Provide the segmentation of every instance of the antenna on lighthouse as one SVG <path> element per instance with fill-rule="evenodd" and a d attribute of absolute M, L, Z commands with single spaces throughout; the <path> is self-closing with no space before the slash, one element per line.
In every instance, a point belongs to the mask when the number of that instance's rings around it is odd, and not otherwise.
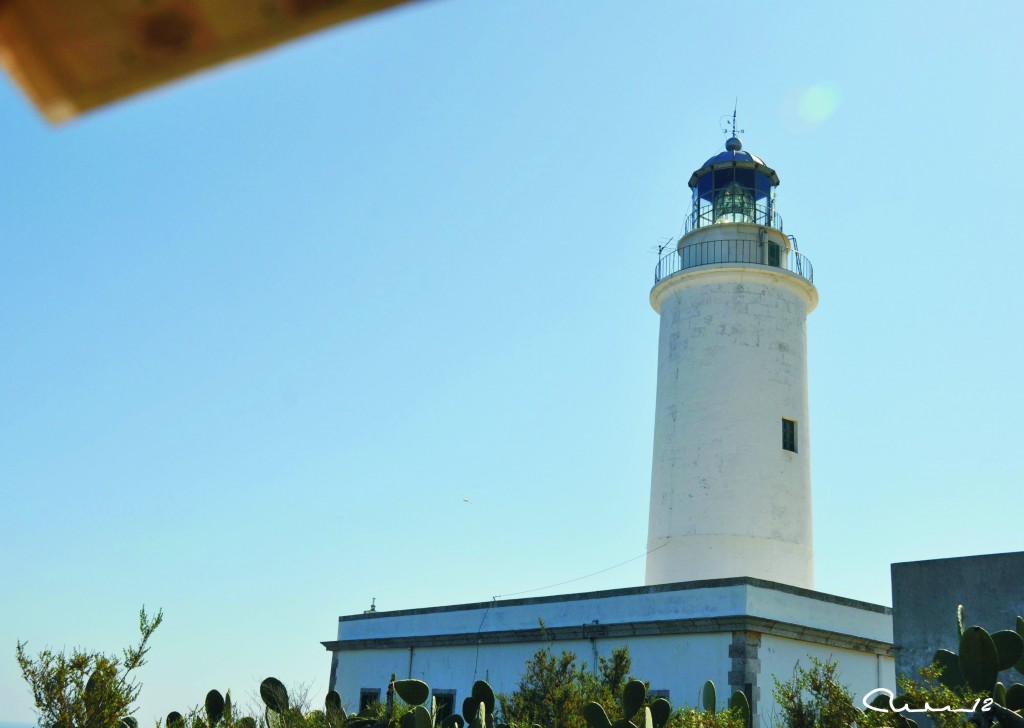
<path fill-rule="evenodd" d="M 665 237 L 664 239 L 660 239 L 656 245 L 650 247 L 648 251 L 652 253 L 656 252 L 660 256 L 663 252 L 675 239 L 671 237 Z"/>

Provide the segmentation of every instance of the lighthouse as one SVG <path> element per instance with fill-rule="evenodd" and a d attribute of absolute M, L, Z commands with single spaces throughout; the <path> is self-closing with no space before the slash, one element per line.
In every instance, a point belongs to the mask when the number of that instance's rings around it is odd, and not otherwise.
<path fill-rule="evenodd" d="M 734 129 L 722 152 L 706 161 L 689 179 L 693 199 L 682 237 L 657 266 L 650 302 L 660 319 L 656 406 L 646 571 L 646 585 L 736 577 L 752 577 L 813 590 L 813 564 L 809 419 L 808 415 L 806 318 L 819 301 L 810 262 L 797 251 L 795 237 L 784 232 L 775 197 L 779 175 L 760 158 L 743 149 Z"/>
<path fill-rule="evenodd" d="M 691 175 L 692 203 L 682 236 L 659 262 L 649 300 L 661 319 L 646 585 L 539 597 L 533 595 L 419 609 L 382 610 L 339 616 L 336 639 L 322 643 L 332 656 L 329 683 L 353 709 L 382 699 L 382 688 L 395 673 L 429 683 L 441 711 L 460 705 L 466 688 L 482 677 L 498 692 L 510 692 L 521 684 L 524 662 L 538 650 L 565 649 L 599 663 L 620 646 L 629 646 L 634 673 L 649 681 L 651 691 L 681 704 L 709 679 L 727 694 L 742 692 L 751 708 L 751 726 L 761 726 L 780 710 L 772 698 L 773 677 L 790 675 L 800 659 L 837 660 L 856 701 L 880 687 L 895 691 L 892 612 L 888 608 L 813 590 L 810 458 L 805 320 L 818 301 L 811 267 L 784 229 L 774 198 L 780 177 L 761 159 L 744 150 L 734 128 L 723 150 Z"/>

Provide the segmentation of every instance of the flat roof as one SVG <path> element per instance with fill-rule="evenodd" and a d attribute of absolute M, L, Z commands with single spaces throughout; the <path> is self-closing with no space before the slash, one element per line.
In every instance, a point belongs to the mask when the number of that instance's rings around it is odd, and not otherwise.
<path fill-rule="evenodd" d="M 892 614 L 891 608 L 858 600 L 751 577 L 733 577 L 720 579 L 703 580 L 585 592 L 539 597 L 487 601 L 432 607 L 370 612 L 339 616 L 339 622 L 344 622 L 378 618 L 382 616 L 393 617 L 423 615 L 488 608 L 548 604 L 602 598 L 746 585 L 822 601 L 832 604 L 856 608 L 888 615 Z"/>

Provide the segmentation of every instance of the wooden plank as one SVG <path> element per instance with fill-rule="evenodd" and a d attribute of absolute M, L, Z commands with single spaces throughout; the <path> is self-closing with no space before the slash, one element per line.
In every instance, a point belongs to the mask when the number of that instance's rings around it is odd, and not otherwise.
<path fill-rule="evenodd" d="M 292 39 L 404 3 L 411 0 L 0 0 L 0 64 L 39 110 L 50 122 L 63 122 L 82 113 L 232 59 L 256 53 Z"/>

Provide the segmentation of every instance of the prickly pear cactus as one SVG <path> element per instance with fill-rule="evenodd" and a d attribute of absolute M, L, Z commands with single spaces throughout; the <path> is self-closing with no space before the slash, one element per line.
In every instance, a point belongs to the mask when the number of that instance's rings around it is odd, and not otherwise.
<path fill-rule="evenodd" d="M 433 728 L 433 722 L 431 714 L 423 705 L 415 705 L 412 709 L 403 715 L 400 720 L 400 724 L 401 728 Z"/>
<path fill-rule="evenodd" d="M 1016 618 L 1015 631 L 1024 638 L 1024 617 L 1019 616 Z M 1024 657 L 1022 657 L 1013 668 L 1020 674 L 1024 674 Z"/>
<path fill-rule="evenodd" d="M 441 728 L 465 728 L 465 721 L 461 714 L 453 713 L 442 720 L 440 723 Z"/>
<path fill-rule="evenodd" d="M 486 681 L 478 680 L 473 684 L 471 693 L 472 697 L 480 701 L 484 706 L 486 715 L 493 716 L 495 708 L 495 696 L 490 686 Z"/>
<path fill-rule="evenodd" d="M 662 728 L 664 721 L 659 723 L 655 718 L 651 708 L 654 707 L 660 719 L 671 714 L 671 707 L 663 700 L 655 706 L 644 705 L 647 699 L 646 686 L 642 681 L 631 679 L 624 686 L 621 700 L 622 718 L 612 723 L 605 710 L 599 703 L 590 702 L 582 708 L 582 714 L 589 728 Z"/>
<path fill-rule="evenodd" d="M 285 713 L 289 707 L 289 703 L 287 691 L 282 682 L 273 677 L 268 677 L 261 682 L 260 687 L 260 695 L 266 706 L 270 710 L 280 715 Z"/>
<path fill-rule="evenodd" d="M 583 716 L 589 728 L 611 728 L 611 723 L 604 708 L 598 702 L 589 702 L 582 709 Z"/>
<path fill-rule="evenodd" d="M 998 657 L 998 671 L 1012 669 L 1024 656 L 1024 638 L 1014 630 L 1000 630 L 991 635 L 992 639 L 996 646 Z"/>
<path fill-rule="evenodd" d="M 737 690 L 731 696 L 728 703 L 729 708 L 740 713 L 746 726 L 751 726 L 751 710 L 748 698 L 743 691 Z"/>
<path fill-rule="evenodd" d="M 668 721 L 671 715 L 671 706 L 668 700 L 664 698 L 657 698 L 649 704 L 654 728 L 664 728 Z"/>
<path fill-rule="evenodd" d="M 487 728 L 487 719 L 488 715 L 485 704 L 481 699 L 477 703 L 476 712 L 470 724 L 474 728 Z"/>
<path fill-rule="evenodd" d="M 341 728 L 347 717 L 346 713 L 342 705 L 340 695 L 337 691 L 332 690 L 327 693 L 325 700 L 325 712 L 324 712 L 327 728 Z"/>
<path fill-rule="evenodd" d="M 1006 689 L 1005 701 L 1004 706 L 1015 711 L 1024 710 L 1024 684 L 1016 683 Z"/>
<path fill-rule="evenodd" d="M 481 701 L 471 695 L 465 698 L 462 705 L 462 715 L 465 719 L 467 721 L 471 722 L 477 711 L 477 708 Z"/>
<path fill-rule="evenodd" d="M 948 650 L 940 649 L 935 654 L 933 658 L 933 663 L 941 667 L 942 671 L 939 679 L 942 684 L 951 689 L 955 690 L 959 688 L 966 687 L 967 683 L 962 674 L 960 668 L 960 664 L 958 655 Z"/>
<path fill-rule="evenodd" d="M 642 710 L 640 722 L 637 724 L 637 728 L 654 728 L 653 720 L 651 711 L 649 707 L 645 706 Z"/>
<path fill-rule="evenodd" d="M 622 696 L 623 718 L 628 721 L 640 710 L 646 698 L 646 687 L 644 683 L 638 680 L 629 680 L 624 687 Z"/>
<path fill-rule="evenodd" d="M 701 694 L 701 701 L 704 711 L 715 715 L 717 704 L 716 689 L 714 683 L 709 679 L 704 685 Z"/>
<path fill-rule="evenodd" d="M 999 658 L 996 646 L 988 632 L 979 626 L 973 626 L 965 629 L 961 637 L 959 647 L 959 657 L 960 669 L 969 686 L 974 690 L 981 692 L 991 691 L 997 679 Z"/>
<path fill-rule="evenodd" d="M 402 700 L 409 705 L 414 706 L 421 705 L 425 703 L 430 693 L 430 688 L 425 682 L 413 679 L 406 679 L 404 680 L 395 680 L 394 685 L 395 691 Z"/>
<path fill-rule="evenodd" d="M 208 724 L 209 728 L 213 728 L 224 717 L 225 707 L 225 698 L 215 689 L 208 692 L 205 699 L 204 704 Z"/>
<path fill-rule="evenodd" d="M 937 650 L 932 663 L 941 668 L 940 682 L 948 688 L 959 691 L 968 688 L 976 692 L 988 693 L 997 704 L 1004 705 L 1011 703 L 1024 707 L 1024 685 L 1017 683 L 1007 686 L 998 680 L 999 674 L 1012 668 L 1024 674 L 1024 618 L 1017 617 L 1014 630 L 1001 630 L 991 634 L 979 626 L 964 627 L 964 610 L 962 605 L 957 606 L 958 630 L 960 634 L 959 654 L 946 650 Z"/>

